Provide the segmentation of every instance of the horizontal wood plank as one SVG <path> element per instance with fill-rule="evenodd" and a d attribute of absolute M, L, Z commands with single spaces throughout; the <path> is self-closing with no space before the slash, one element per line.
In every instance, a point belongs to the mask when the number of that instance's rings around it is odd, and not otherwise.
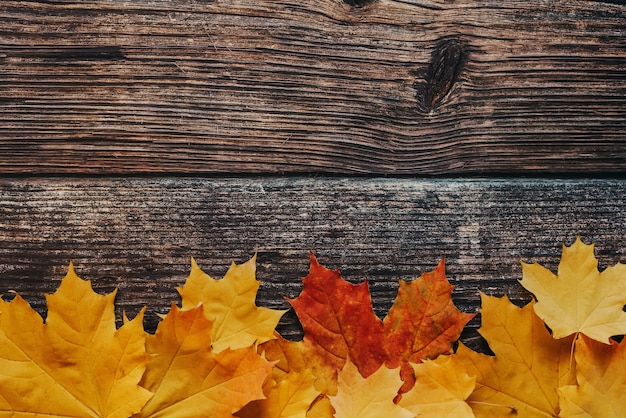
<path fill-rule="evenodd" d="M 520 261 L 539 262 L 556 271 L 563 243 L 570 245 L 579 234 L 585 242 L 595 242 L 601 269 L 626 258 L 626 180 L 452 180 L 299 178 L 270 177 L 254 179 L 160 178 L 102 178 L 0 179 L 0 293 L 10 298 L 12 290 L 20 293 L 41 312 L 45 311 L 44 293 L 55 291 L 71 260 L 80 276 L 91 280 L 96 291 L 104 293 L 118 287 L 117 308 L 133 315 L 147 304 L 146 328 L 153 332 L 159 317 L 178 297 L 174 288 L 183 284 L 189 271 L 192 256 L 211 277 L 222 278 L 232 260 L 242 263 L 257 252 L 257 277 L 261 282 L 257 304 L 280 309 L 289 308 L 284 297 L 295 298 L 301 290 L 301 278 L 308 273 L 309 251 L 313 251 L 324 266 L 340 269 L 345 278 L 355 283 L 368 279 L 377 315 L 384 316 L 396 295 L 398 279 L 410 280 L 433 268 L 445 256 L 449 280 L 457 287 L 452 296 L 461 310 L 473 312 L 479 308 L 479 291 L 496 295 L 508 294 L 516 303 L 525 303 L 530 297 L 516 281 L 521 278 Z M 295 315 L 290 310 L 279 327 L 288 338 L 298 338 L 300 331 Z M 477 318 L 464 338 L 476 346 Z"/>
<path fill-rule="evenodd" d="M 596 1 L 482 0 L 478 1 L 256 0 L 175 1 L 119 0 L 80 2 L 46 2 L 0 1 L 0 170 L 5 173 L 252 173 L 437 174 L 622 172 L 626 167 L 626 7 L 622 2 Z"/>

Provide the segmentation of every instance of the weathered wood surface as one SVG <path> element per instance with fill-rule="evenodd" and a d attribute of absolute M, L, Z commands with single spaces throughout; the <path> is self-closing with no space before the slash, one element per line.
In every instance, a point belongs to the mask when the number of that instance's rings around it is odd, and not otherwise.
<path fill-rule="evenodd" d="M 623 1 L 455 0 L 393 1 L 341 0 L 231 0 L 166 2 L 142 0 L 66 2 L 0 1 L 0 170 L 4 173 L 262 173 L 303 172 L 389 174 L 427 174 L 622 172 L 626 167 L 626 9 Z"/>
<path fill-rule="evenodd" d="M 232 260 L 243 262 L 257 252 L 257 277 L 262 283 L 258 297 L 259 305 L 287 309 L 284 297 L 296 297 L 302 288 L 300 278 L 307 274 L 309 251 L 314 251 L 320 262 L 330 268 L 339 268 L 347 280 L 357 282 L 368 278 L 377 314 L 383 317 L 394 299 L 398 279 L 412 279 L 434 268 L 442 257 L 446 258 L 448 279 L 457 286 L 452 297 L 463 311 L 475 311 L 479 306 L 479 291 L 497 295 L 507 293 L 515 302 L 529 301 L 529 296 L 516 281 L 521 278 L 520 260 L 542 263 L 555 271 L 563 243 L 571 244 L 579 234 L 585 242 L 595 242 L 601 268 L 624 259 L 626 248 L 626 180 L 449 180 L 298 178 L 273 177 L 258 179 L 153 178 L 77 179 L 0 179 L 0 293 L 10 297 L 9 290 L 16 290 L 43 313 L 45 305 L 42 293 L 55 291 L 71 259 L 81 277 L 91 279 L 97 292 L 108 292 L 119 286 L 117 306 L 132 315 L 147 304 L 146 329 L 155 330 L 158 312 L 165 312 L 178 297 L 174 287 L 182 285 L 189 271 L 191 255 L 212 277 L 221 278 Z M 300 331 L 292 311 L 286 315 L 280 329 L 286 335 L 295 339 Z M 476 337 L 472 331 L 466 338 L 471 342 Z"/>

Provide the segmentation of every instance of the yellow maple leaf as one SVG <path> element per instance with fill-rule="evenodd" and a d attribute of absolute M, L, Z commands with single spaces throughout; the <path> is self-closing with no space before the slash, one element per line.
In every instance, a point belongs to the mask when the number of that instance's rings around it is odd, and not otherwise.
<path fill-rule="evenodd" d="M 258 400 L 250 403 L 235 415 L 241 418 L 289 418 L 304 417 L 310 406 L 318 396 L 319 392 L 314 387 L 314 377 L 310 369 L 306 369 L 301 372 L 290 372 L 283 375 L 279 378 L 274 377 L 268 380 L 264 386 L 264 393 L 268 399 Z"/>
<path fill-rule="evenodd" d="M 185 311 L 180 310 L 176 305 L 172 305 L 170 311 L 159 325 L 155 334 L 147 338 L 146 345 L 148 353 L 152 355 L 141 383 L 145 387 L 154 392 L 154 396 L 145 406 L 141 412 L 141 417 L 212 417 L 219 418 L 231 415 L 252 400 L 263 398 L 262 385 L 271 368 L 271 364 L 259 356 L 253 346 L 234 350 L 226 349 L 219 353 L 213 351 L 211 341 L 211 332 L 212 322 L 205 318 L 202 306 Z"/>
<path fill-rule="evenodd" d="M 619 344 L 614 341 L 609 345 L 596 342 L 583 336 L 576 342 L 577 385 L 570 385 L 559 388 L 559 392 L 561 400 L 561 417 L 588 417 L 592 418 L 617 417 L 623 416 L 626 406 L 626 338 Z"/>
<path fill-rule="evenodd" d="M 521 309 L 511 303 L 507 297 L 497 298 L 481 294 L 482 306 L 482 324 L 479 332 L 487 341 L 495 356 L 477 353 L 460 344 L 457 353 L 452 356 L 453 361 L 465 369 L 470 376 L 476 376 L 476 388 L 467 400 L 477 417 L 507 416 L 513 412 L 525 417 L 548 417 L 559 416 L 559 402 L 556 388 L 573 382 L 574 377 L 570 370 L 570 356 L 573 337 L 556 340 L 551 336 L 541 319 L 534 314 L 532 301 Z"/>
<path fill-rule="evenodd" d="M 253 344 L 259 344 L 274 338 L 274 331 L 280 319 L 285 312 L 256 306 L 255 301 L 260 282 L 255 279 L 255 256 L 245 263 L 240 265 L 233 263 L 222 280 L 213 279 L 201 270 L 193 259 L 191 272 L 184 285 L 177 289 L 182 297 L 182 309 L 187 310 L 203 304 L 206 318 L 213 322 L 212 340 L 214 351 L 219 352 L 227 348 L 235 349 L 249 346 Z"/>
<path fill-rule="evenodd" d="M 469 418 L 474 417 L 471 407 L 465 402 L 474 389 L 476 378 L 468 376 L 467 372 L 452 361 L 450 356 L 441 355 L 434 360 L 426 360 L 419 364 L 411 364 L 415 372 L 416 380 L 415 386 L 408 392 L 402 395 L 399 405 L 418 416 L 461 418 Z"/>
<path fill-rule="evenodd" d="M 344 368 L 338 373 L 337 395 L 329 397 L 332 405 L 335 410 L 335 418 L 410 418 L 414 417 L 413 413 L 392 402 L 402 384 L 399 373 L 399 368 L 392 369 L 382 366 L 367 378 L 363 378 L 354 364 L 350 361 L 346 361 Z"/>
<path fill-rule="evenodd" d="M 311 405 L 308 411 L 307 410 L 306 418 L 334 418 L 335 411 L 331 404 L 330 399 L 325 395 L 320 395 Z"/>
<path fill-rule="evenodd" d="M 315 369 L 310 361 L 310 347 L 303 341 L 294 342 L 286 340 L 277 333 L 275 339 L 260 345 L 259 350 L 267 360 L 273 362 L 272 377 L 264 384 L 264 392 L 267 398 L 250 403 L 236 415 L 242 418 L 297 417 L 319 417 L 332 418 L 332 411 L 328 399 L 323 397 L 314 385 L 316 378 L 314 374 Z"/>
<path fill-rule="evenodd" d="M 314 388 L 314 376 L 311 369 L 305 363 L 303 342 L 294 342 L 286 340 L 276 332 L 276 339 L 268 341 L 260 346 L 259 350 L 267 360 L 273 363 L 271 377 L 266 380 L 263 389 L 266 399 L 253 401 L 235 415 L 242 418 L 273 418 L 304 417 L 309 408 L 320 393 Z"/>
<path fill-rule="evenodd" d="M 585 245 L 578 237 L 571 247 L 564 246 L 557 276 L 537 263 L 531 264 L 522 263 L 523 269 L 523 279 L 519 282 L 536 297 L 535 311 L 551 329 L 555 338 L 562 338 L 575 333 L 582 333 L 593 339 L 608 344 L 611 336 L 626 334 L 626 313 L 622 310 L 626 302 L 626 265 L 620 263 L 601 272 L 597 271 L 598 262 L 594 255 L 594 245 Z"/>
<path fill-rule="evenodd" d="M 48 308 L 46 323 L 18 294 L 11 303 L 0 300 L 0 416 L 116 417 L 125 418 L 139 411 L 151 396 L 150 392 L 138 385 L 148 361 L 148 356 L 145 351 L 145 334 L 143 328 L 143 311 L 131 321 L 124 317 L 124 326 L 116 330 L 113 301 L 116 292 L 103 296 L 93 292 L 90 282 L 81 280 L 70 263 L 69 271 L 56 292 L 46 296 Z"/>

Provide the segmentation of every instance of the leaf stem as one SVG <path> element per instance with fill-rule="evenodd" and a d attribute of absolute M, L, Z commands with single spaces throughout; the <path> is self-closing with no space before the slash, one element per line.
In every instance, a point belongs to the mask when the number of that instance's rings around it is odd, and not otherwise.
<path fill-rule="evenodd" d="M 574 363 L 575 361 L 574 354 L 575 356 L 575 348 L 577 339 L 579 338 L 580 332 L 576 332 L 573 339 L 570 351 L 569 371 L 568 372 L 570 379 L 575 378 L 575 367 Z"/>

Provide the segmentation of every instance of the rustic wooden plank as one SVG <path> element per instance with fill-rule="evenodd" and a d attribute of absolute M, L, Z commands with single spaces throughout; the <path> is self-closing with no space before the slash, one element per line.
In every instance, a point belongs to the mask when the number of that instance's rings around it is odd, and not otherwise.
<path fill-rule="evenodd" d="M 287 309 L 284 297 L 296 297 L 301 289 L 301 278 L 307 274 L 309 250 L 314 251 L 322 265 L 340 269 L 346 279 L 356 282 L 368 278 L 377 314 L 383 317 L 394 299 L 399 278 L 410 280 L 434 268 L 442 257 L 446 258 L 448 277 L 455 286 L 454 300 L 465 312 L 478 310 L 479 291 L 499 295 L 506 293 L 519 304 L 530 299 L 517 282 L 521 277 L 520 260 L 539 262 L 554 270 L 558 263 L 562 243 L 571 244 L 579 234 L 585 242 L 596 242 L 601 268 L 624 259 L 626 248 L 626 180 L 451 180 L 300 178 L 269 177 L 253 179 L 161 178 L 45 178 L 0 179 L 0 292 L 9 298 L 11 289 L 21 294 L 43 313 L 44 307 L 43 293 L 55 290 L 72 259 L 80 276 L 92 280 L 95 290 L 106 293 L 119 286 L 117 306 L 132 315 L 147 304 L 146 328 L 154 331 L 158 312 L 165 312 L 171 303 L 178 300 L 174 287 L 182 285 L 189 271 L 191 255 L 212 277 L 221 278 L 232 260 L 242 262 L 258 252 L 259 305 Z M 290 311 L 281 325 L 281 332 L 293 339 L 300 335 L 295 315 Z M 469 330 L 467 341 L 476 342 L 475 331 Z"/>
<path fill-rule="evenodd" d="M 626 7 L 622 1 L 479 0 L 474 1 L 310 0 L 228 0 L 202 1 L 96 0 L 88 2 L 30 2 L 3 0 L 0 7 L 0 169 L 5 173 L 278 173 L 287 172 L 428 174 L 620 172 L 626 168 Z"/>

